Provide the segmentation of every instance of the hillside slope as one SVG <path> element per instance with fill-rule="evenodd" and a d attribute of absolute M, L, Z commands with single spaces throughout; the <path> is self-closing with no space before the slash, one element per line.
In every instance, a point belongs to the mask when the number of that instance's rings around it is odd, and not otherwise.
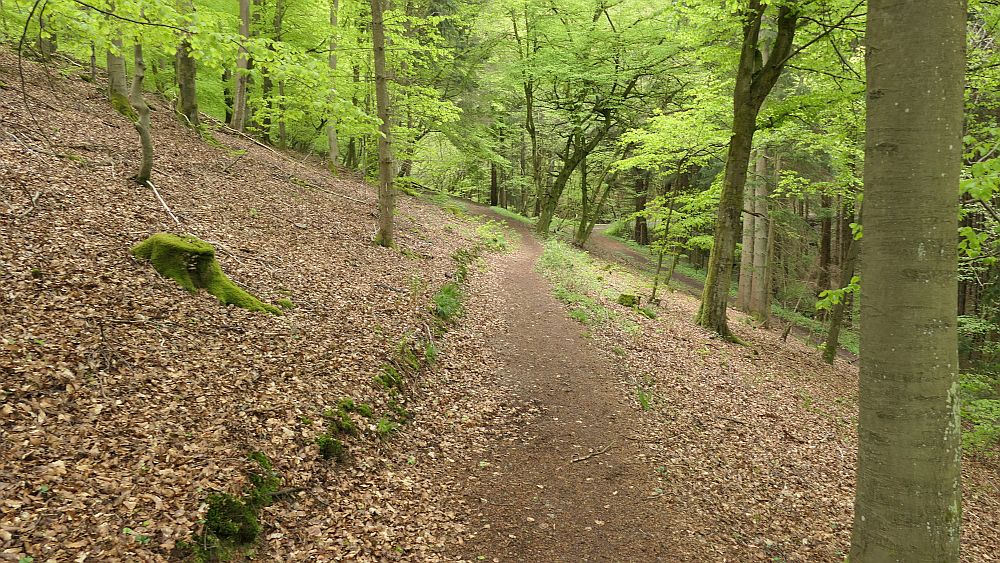
<path fill-rule="evenodd" d="M 453 252 L 472 243 L 476 233 L 452 216 L 410 197 L 402 199 L 397 217 L 399 251 L 372 246 L 376 205 L 373 191 L 353 177 L 332 178 L 325 169 L 263 149 L 240 137 L 214 132 L 220 146 L 211 146 L 177 123 L 163 100 L 151 100 L 156 161 L 152 181 L 183 226 L 177 228 L 151 191 L 129 180 L 139 157 L 138 137 L 129 122 L 112 111 L 96 85 L 57 76 L 74 72 L 25 62 L 28 101 L 22 100 L 15 56 L 0 54 L 0 377 L 0 561 L 30 555 L 37 560 L 166 560 L 199 529 L 210 492 L 237 493 L 247 486 L 248 454 L 261 451 L 271 460 L 287 491 L 263 514 L 264 539 L 254 550 L 265 560 L 407 557 L 422 560 L 461 531 L 461 525 L 444 514 L 452 499 L 445 494 L 428 495 L 443 441 L 482 432 L 441 413 L 462 411 L 464 381 L 428 381 L 435 399 L 415 385 L 403 407 L 415 417 L 389 442 L 376 437 L 373 419 L 348 445 L 353 462 L 346 466 L 320 458 L 314 439 L 324 432 L 323 412 L 347 397 L 373 405 L 376 417 L 391 412 L 387 394 L 371 382 L 408 333 L 427 333 L 429 299 L 454 271 Z M 222 306 L 208 294 L 191 295 L 130 256 L 129 247 L 158 231 L 190 232 L 216 245 L 222 266 L 233 280 L 269 303 L 288 298 L 296 307 L 279 317 Z M 450 349 L 473 345 L 459 334 L 442 342 L 440 373 L 449 373 Z"/>

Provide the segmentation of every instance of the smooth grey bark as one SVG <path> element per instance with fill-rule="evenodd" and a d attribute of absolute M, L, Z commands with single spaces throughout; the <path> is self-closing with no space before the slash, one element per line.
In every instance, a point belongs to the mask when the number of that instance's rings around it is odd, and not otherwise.
<path fill-rule="evenodd" d="M 337 50 L 339 0 L 331 0 L 330 7 L 330 14 L 331 36 L 329 47 L 330 51 L 328 60 L 328 64 L 332 75 L 336 73 L 338 63 Z M 340 157 L 336 115 L 331 115 L 330 120 L 327 126 L 327 133 L 329 149 L 328 156 L 328 165 L 331 171 L 335 174 Z"/>
<path fill-rule="evenodd" d="M 115 37 L 112 41 L 113 48 L 107 51 L 106 62 L 108 77 L 108 94 L 110 102 L 116 111 L 131 119 L 133 111 L 128 99 L 128 94 L 126 78 L 125 61 L 123 54 L 123 43 L 121 37 Z"/>
<path fill-rule="evenodd" d="M 196 87 L 196 63 L 192 55 L 192 49 L 188 34 L 184 33 L 181 38 L 176 54 L 176 72 L 179 91 L 177 106 L 179 112 L 190 126 L 196 128 L 199 124 L 199 114 Z M 183 0 L 178 4 L 182 11 L 190 14 L 194 12 L 195 8 L 192 0 Z"/>
<path fill-rule="evenodd" d="M 150 111 L 143 95 L 143 86 L 145 75 L 145 64 L 143 58 L 142 44 L 137 40 L 134 46 L 134 66 L 133 79 L 129 95 L 129 100 L 137 115 L 134 121 L 134 125 L 139 135 L 142 149 L 140 167 L 135 179 L 140 185 L 147 185 L 150 179 L 153 163 L 153 147 L 151 135 Z"/>
<path fill-rule="evenodd" d="M 372 33 L 375 74 L 375 91 L 377 115 L 380 121 L 380 136 L 378 140 L 378 229 L 375 239 L 376 243 L 382 246 L 389 247 L 393 245 L 393 238 L 395 198 L 395 189 L 392 182 L 393 178 L 391 144 L 391 129 L 388 87 L 385 56 L 385 40 L 383 16 L 384 10 L 383 0 L 370 0 L 372 16 Z"/>
<path fill-rule="evenodd" d="M 250 0 L 239 0 L 240 22 L 240 30 L 241 40 L 238 52 L 235 76 L 235 86 L 233 100 L 233 108 L 230 125 L 234 129 L 241 132 L 245 129 L 247 118 L 247 89 L 249 74 L 249 58 L 246 43 L 250 35 Z"/>
<path fill-rule="evenodd" d="M 769 253 L 771 248 L 769 232 L 772 228 L 769 211 L 768 156 L 766 149 L 761 148 L 755 166 L 755 176 L 753 184 L 753 234 L 754 242 L 753 246 L 750 297 L 747 310 L 758 321 L 767 326 L 770 314 L 770 301 L 769 297 L 770 283 L 770 268 Z"/>
<path fill-rule="evenodd" d="M 742 244 L 736 307 L 740 310 L 749 311 L 753 272 L 754 239 L 754 228 L 755 218 L 753 208 L 754 192 L 750 190 L 744 190 L 742 228 Z"/>
<path fill-rule="evenodd" d="M 959 561 L 961 506 L 961 446 L 957 338 L 957 268 L 958 188 L 962 164 L 963 106 L 967 9 L 965 0 L 870 0 L 867 19 L 867 130 L 864 179 L 864 235 L 861 253 L 862 282 L 858 470 L 850 562 L 859 563 L 895 561 L 947 563 Z"/>

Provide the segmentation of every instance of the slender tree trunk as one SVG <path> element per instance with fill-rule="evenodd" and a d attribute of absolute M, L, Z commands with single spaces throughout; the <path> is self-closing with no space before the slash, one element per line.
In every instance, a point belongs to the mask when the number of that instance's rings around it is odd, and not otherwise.
<path fill-rule="evenodd" d="M 732 336 L 727 323 L 727 305 L 745 185 L 757 115 L 763 103 L 780 76 L 792 46 L 798 17 L 796 7 L 786 5 L 778 8 L 777 31 L 768 61 L 758 70 L 759 38 L 762 20 L 767 7 L 758 0 L 750 0 L 748 9 L 734 95 L 734 120 L 725 169 L 713 244 L 709 260 L 707 277 L 697 320 L 698 324 L 728 338 Z"/>
<path fill-rule="evenodd" d="M 339 0 L 331 0 L 330 9 L 331 38 L 329 47 L 330 51 L 328 63 L 332 75 L 336 74 L 338 61 L 337 56 L 338 21 L 339 5 Z M 337 131 L 337 116 L 331 113 L 327 127 L 327 133 L 329 149 L 328 158 L 328 164 L 331 171 L 336 173 L 340 153 L 338 136 Z"/>
<path fill-rule="evenodd" d="M 395 189 L 392 183 L 391 126 L 388 90 L 388 80 L 386 72 L 384 27 L 383 18 L 383 0 L 370 0 L 372 15 L 372 29 L 377 115 L 380 121 L 380 137 L 378 143 L 379 169 L 378 198 L 378 230 L 375 240 L 377 244 L 388 247 L 393 245 L 393 219 L 395 204 Z"/>
<path fill-rule="evenodd" d="M 753 184 L 754 238 L 749 312 L 753 317 L 766 326 L 770 317 L 769 280 L 770 269 L 768 259 L 768 255 L 770 247 L 768 234 L 770 227 L 768 171 L 768 157 L 766 149 L 761 148 L 755 166 L 755 176 Z"/>
<path fill-rule="evenodd" d="M 137 114 L 134 125 L 140 137 L 142 152 L 140 167 L 135 181 L 141 185 L 147 185 L 150 179 L 153 162 L 153 147 L 151 135 L 150 110 L 144 99 L 143 92 L 143 86 L 145 74 L 145 67 L 141 43 L 137 40 L 134 46 L 134 71 L 130 94 L 130 101 Z"/>
<path fill-rule="evenodd" d="M 830 316 L 830 324 L 823 352 L 824 361 L 829 364 L 833 364 L 839 347 L 839 338 L 843 323 L 844 313 L 852 299 L 846 297 L 833 306 Z M 848 252 L 841 267 L 840 287 L 844 288 L 848 286 L 854 276 L 856 262 L 860 247 L 860 242 L 852 239 L 849 244 Z"/>
<path fill-rule="evenodd" d="M 754 190 L 744 190 L 742 228 L 742 248 L 741 252 L 738 288 L 736 307 L 743 311 L 749 311 L 753 276 L 754 236 L 754 227 L 757 219 L 754 213 Z"/>
<path fill-rule="evenodd" d="M 199 114 L 196 89 L 196 63 L 192 55 L 191 45 L 188 33 L 183 33 L 176 54 L 176 74 L 179 92 L 177 110 L 185 119 L 188 125 L 196 128 L 199 124 Z M 179 3 L 182 13 L 193 14 L 195 8 L 192 0 L 183 0 Z M 190 23 L 190 15 L 187 21 Z"/>
<path fill-rule="evenodd" d="M 830 288 L 832 260 L 832 223 L 833 219 L 832 212 L 832 200 L 830 196 L 822 195 L 821 200 L 822 211 L 821 220 L 821 227 L 818 288 L 822 291 Z"/>
<path fill-rule="evenodd" d="M 867 27 L 867 133 L 864 180 L 864 236 L 861 257 L 862 271 L 859 445 L 855 513 L 850 559 L 852 563 L 903 561 L 910 563 L 959 561 L 961 506 L 961 441 L 957 341 L 957 267 L 958 187 L 962 163 L 963 109 L 967 9 L 965 0 L 869 0 Z"/>
<path fill-rule="evenodd" d="M 499 187 L 497 166 L 496 163 L 491 161 L 490 164 L 490 206 L 499 206 Z"/>
<path fill-rule="evenodd" d="M 112 41 L 113 48 L 107 51 L 108 94 L 110 102 L 116 111 L 125 116 L 134 119 L 133 110 L 129 102 L 126 81 L 125 60 L 123 54 L 123 43 L 121 37 L 115 37 Z"/>
<path fill-rule="evenodd" d="M 649 174 L 645 171 L 638 171 L 636 179 L 634 201 L 634 211 L 638 214 L 645 210 L 648 195 L 649 183 Z M 641 215 L 636 215 L 633 236 L 634 241 L 639 244 L 644 246 L 649 244 L 649 237 L 648 224 L 645 216 Z"/>
<path fill-rule="evenodd" d="M 241 42 L 239 46 L 235 77 L 235 92 L 233 100 L 233 110 L 230 124 L 232 128 L 242 132 L 245 128 L 247 120 L 247 89 L 249 74 L 249 61 L 246 43 L 250 35 L 250 0 L 239 0 Z"/>

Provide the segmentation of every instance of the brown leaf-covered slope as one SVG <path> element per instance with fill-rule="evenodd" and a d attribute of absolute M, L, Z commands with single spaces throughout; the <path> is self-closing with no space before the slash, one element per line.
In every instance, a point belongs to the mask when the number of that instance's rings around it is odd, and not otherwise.
<path fill-rule="evenodd" d="M 150 190 L 131 181 L 140 151 L 134 127 L 111 110 L 97 86 L 26 61 L 27 108 L 21 96 L 15 56 L 0 52 L 0 560 L 154 561 L 167 560 L 175 544 L 198 530 L 210 491 L 238 492 L 246 484 L 247 454 L 258 450 L 271 458 L 286 487 L 303 488 L 263 511 L 264 538 L 254 550 L 264 560 L 400 559 L 429 560 L 439 545 L 457 540 L 462 529 L 439 475 L 458 444 L 490 431 L 479 417 L 490 415 L 490 384 L 473 399 L 466 393 L 470 383 L 489 375 L 487 354 L 469 326 L 441 340 L 442 362 L 407 402 L 415 420 L 385 443 L 367 429 L 349 445 L 354 462 L 346 468 L 320 458 L 314 440 L 323 430 L 322 412 L 344 397 L 372 403 L 377 415 L 387 411 L 386 394 L 371 381 L 407 333 L 427 330 L 429 298 L 455 270 L 452 252 L 471 243 L 471 230 L 453 217 L 411 198 L 402 198 L 397 216 L 399 251 L 372 246 L 375 202 L 372 190 L 351 177 L 332 178 L 322 167 L 283 157 L 223 131 L 213 134 L 224 147 L 208 145 L 175 120 L 166 102 L 154 99 L 153 126 L 156 160 L 152 181 L 183 225 L 177 228 Z M 190 295 L 129 255 L 129 247 L 158 231 L 190 232 L 216 245 L 222 267 L 233 280 L 270 303 L 287 297 L 298 307 L 280 317 L 223 306 L 208 294 Z M 468 357 L 476 357 L 478 371 L 468 370 Z"/>

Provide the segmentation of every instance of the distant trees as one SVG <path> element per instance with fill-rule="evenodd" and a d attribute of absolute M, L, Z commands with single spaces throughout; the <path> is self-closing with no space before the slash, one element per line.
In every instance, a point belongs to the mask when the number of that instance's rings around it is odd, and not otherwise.
<path fill-rule="evenodd" d="M 965 0 L 906 2 L 869 0 L 867 41 L 868 97 L 865 179 L 864 235 L 861 255 L 864 297 L 862 301 L 859 442 L 856 503 L 850 560 L 858 563 L 894 561 L 958 562 L 961 514 L 959 397 L 957 335 L 957 269 L 958 189 L 962 160 L 965 28 L 967 16 Z"/>

